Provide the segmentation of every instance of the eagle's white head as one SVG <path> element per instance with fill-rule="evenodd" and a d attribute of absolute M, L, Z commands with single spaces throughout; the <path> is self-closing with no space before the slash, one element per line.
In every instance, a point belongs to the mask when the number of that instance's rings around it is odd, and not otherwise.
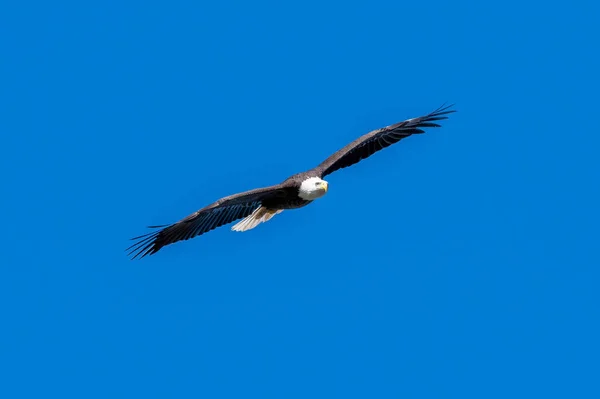
<path fill-rule="evenodd" d="M 305 200 L 313 200 L 323 196 L 327 192 L 328 188 L 328 183 L 318 177 L 310 177 L 303 181 L 299 189 L 299 197 Z"/>

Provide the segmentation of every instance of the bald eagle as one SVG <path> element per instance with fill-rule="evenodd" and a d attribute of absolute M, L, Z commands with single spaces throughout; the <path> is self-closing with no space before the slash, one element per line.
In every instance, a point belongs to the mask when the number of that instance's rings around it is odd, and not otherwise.
<path fill-rule="evenodd" d="M 294 209 L 303 207 L 326 194 L 328 190 L 328 182 L 322 178 L 338 170 L 355 164 L 380 150 L 413 134 L 425 133 L 423 128 L 440 127 L 436 122 L 447 118 L 448 114 L 455 112 L 450 106 L 443 106 L 424 116 L 409 119 L 368 133 L 355 140 L 333 154 L 314 169 L 292 175 L 281 183 L 236 194 L 222 198 L 173 224 L 160 226 L 149 226 L 159 230 L 131 239 L 136 242 L 127 249 L 132 259 L 139 258 L 156 253 L 164 246 L 183 240 L 187 240 L 234 221 L 242 219 L 232 227 L 233 231 L 243 232 L 254 228 L 259 224 L 268 221 L 276 215 L 288 209 Z"/>

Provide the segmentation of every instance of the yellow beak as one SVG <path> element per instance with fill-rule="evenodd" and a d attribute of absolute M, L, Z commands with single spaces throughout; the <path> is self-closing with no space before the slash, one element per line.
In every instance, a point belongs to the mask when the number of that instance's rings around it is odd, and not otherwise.
<path fill-rule="evenodd" d="M 329 191 L 328 190 L 328 182 L 325 182 L 324 180 L 323 184 L 325 192 Z"/>

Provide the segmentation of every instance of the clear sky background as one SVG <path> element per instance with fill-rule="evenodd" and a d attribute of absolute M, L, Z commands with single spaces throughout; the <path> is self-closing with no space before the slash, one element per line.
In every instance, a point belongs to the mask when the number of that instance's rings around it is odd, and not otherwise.
<path fill-rule="evenodd" d="M 4 398 L 429 398 L 600 397 L 600 315 L 598 233 L 600 194 L 598 107 L 599 96 L 598 7 L 591 1 L 551 2 L 379 1 L 359 2 L 162 2 L 105 0 L 80 2 L 4 2 L 0 9 L 0 167 L 2 172 L 0 282 L 0 396 Z M 290 174 L 314 167 L 334 151 L 372 129 L 430 112 L 445 102 L 455 102 L 457 111 L 441 128 L 403 141 L 354 166 L 331 175 L 328 195 L 300 211 L 287 211 L 248 233 L 232 233 L 227 226 L 187 242 L 175 244 L 142 261 L 130 261 L 124 252 L 129 238 L 147 232 L 145 226 L 173 222 L 225 195 L 280 182 Z"/>

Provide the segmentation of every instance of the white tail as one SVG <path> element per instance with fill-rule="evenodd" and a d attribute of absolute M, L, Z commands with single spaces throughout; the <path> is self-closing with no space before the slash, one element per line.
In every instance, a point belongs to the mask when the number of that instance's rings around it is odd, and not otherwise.
<path fill-rule="evenodd" d="M 231 230 L 241 232 L 252 229 L 261 223 L 266 222 L 276 215 L 284 211 L 282 209 L 278 210 L 270 209 L 262 207 L 258 208 L 251 214 L 233 226 Z"/>

